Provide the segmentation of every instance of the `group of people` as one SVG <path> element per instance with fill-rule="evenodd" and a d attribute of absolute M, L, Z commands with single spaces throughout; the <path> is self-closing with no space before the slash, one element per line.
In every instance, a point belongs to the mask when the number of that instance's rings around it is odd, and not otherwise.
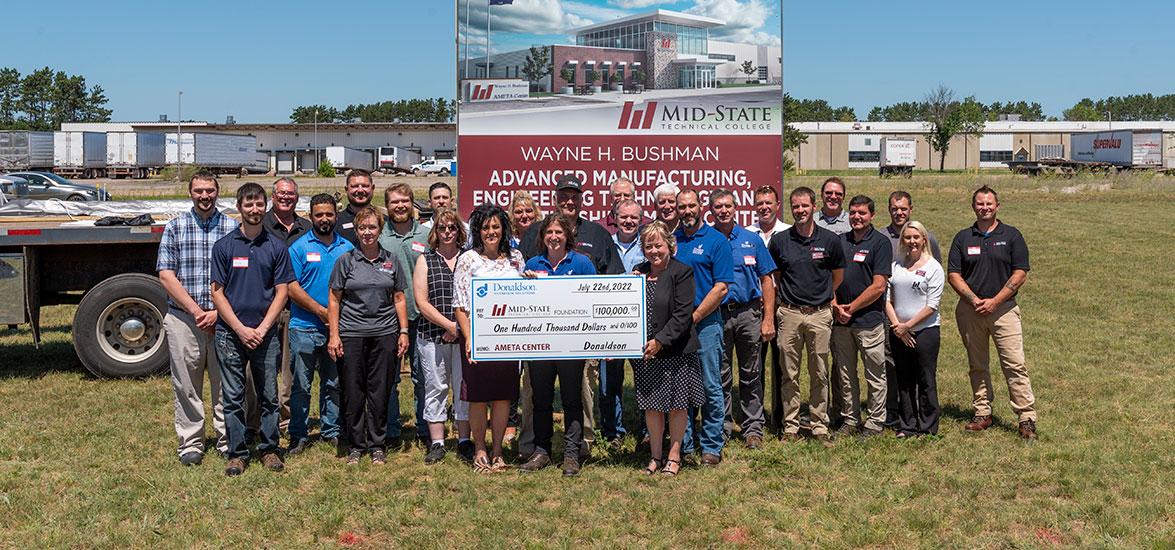
<path fill-rule="evenodd" d="M 389 442 L 401 439 L 399 384 L 402 361 L 409 363 L 417 438 L 426 444 L 425 464 L 441 462 L 447 454 L 446 423 L 453 420 L 457 453 L 480 473 L 509 469 L 503 448 L 514 431 L 524 473 L 552 465 L 555 380 L 563 408 L 562 471 L 577 476 L 593 444 L 598 406 L 601 435 L 617 448 L 631 429 L 652 454 L 644 473 L 676 476 L 685 458 L 700 450 L 702 466 L 717 466 L 736 429 L 749 449 L 762 446 L 768 422 L 764 400 L 768 364 L 772 375 L 771 421 L 786 442 L 802 440 L 801 429 L 827 445 L 837 436 L 876 437 L 890 427 L 899 439 L 937 434 L 941 412 L 936 387 L 941 302 L 946 283 L 961 297 L 954 315 L 969 359 L 974 415 L 965 429 L 979 432 L 992 426 L 989 342 L 994 341 L 1022 438 L 1036 438 L 1034 399 L 1024 362 L 1020 314 L 1014 300 L 1030 269 L 1023 235 L 998 219 L 998 195 L 985 185 L 972 194 L 976 223 L 955 235 L 944 267 L 935 235 L 913 217 L 913 198 L 901 190 L 887 197 L 891 224 L 879 230 L 873 226 L 876 204 L 864 194 L 847 199 L 845 182 L 829 177 L 819 191 L 798 186 L 787 197 L 794 224 L 781 220 L 779 191 L 769 186 L 754 190 L 756 223 L 743 227 L 736 222 L 737 196 L 724 189 L 700 192 L 667 184 L 655 188 L 652 218 L 637 204 L 635 185 L 622 177 L 610 184 L 610 213 L 598 223 L 582 217 L 583 183 L 569 174 L 557 179 L 555 212 L 545 215 L 528 192 L 518 191 L 506 208 L 482 203 L 464 221 L 454 208 L 452 188 L 440 181 L 429 188 L 430 220 L 420 222 L 410 186 L 399 182 L 385 188 L 383 210 L 371 205 L 376 190 L 370 173 L 355 169 L 346 177 L 347 206 L 340 210 L 335 195 L 312 196 L 307 217 L 297 214 L 298 184 L 288 177 L 275 181 L 271 200 L 263 186 L 247 182 L 236 191 L 239 223 L 218 209 L 219 184 L 213 173 L 199 172 L 188 183 L 193 209 L 166 224 L 156 264 L 170 304 L 164 321 L 171 362 L 179 461 L 199 465 L 205 453 L 203 379 L 211 384 L 216 449 L 227 458 L 226 475 L 239 475 L 249 465 L 253 441 L 263 466 L 274 471 L 310 447 L 309 414 L 315 372 L 319 380 L 320 437 L 350 463 L 385 464 Z M 470 289 L 473 277 L 532 277 L 637 273 L 645 278 L 647 339 L 641 359 L 630 360 L 639 423 L 623 426 L 625 360 L 472 361 Z M 801 418 L 800 366 L 806 354 L 809 386 L 807 422 Z M 867 382 L 862 406 L 858 359 Z M 280 448 L 280 431 L 288 431 L 289 447 Z"/>

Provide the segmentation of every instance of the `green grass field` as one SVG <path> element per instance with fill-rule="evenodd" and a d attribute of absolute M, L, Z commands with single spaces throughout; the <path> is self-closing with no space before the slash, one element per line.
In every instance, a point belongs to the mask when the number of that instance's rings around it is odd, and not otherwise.
<path fill-rule="evenodd" d="M 974 221 L 967 202 L 979 179 L 998 188 L 1003 204 L 1000 218 L 1022 229 L 1031 248 L 1033 270 L 1019 300 L 1025 319 L 1026 352 L 1038 403 L 1040 440 L 1031 445 L 1019 441 L 1001 375 L 994 374 L 996 427 L 976 436 L 962 433 L 971 412 L 967 368 L 953 320 L 954 294 L 945 295 L 943 345 L 937 377 L 944 414 L 940 439 L 840 441 L 830 450 L 815 444 L 784 444 L 773 438 L 759 451 L 732 443 L 719 469 L 688 467 L 675 479 L 647 478 L 637 473 L 648 457 L 633 455 L 634 442 L 613 456 L 600 449 L 579 478 L 564 481 L 555 467 L 538 474 L 475 475 L 451 454 L 441 466 L 424 467 L 419 447 L 393 454 L 387 466 L 349 469 L 322 446 L 288 461 L 285 473 L 273 474 L 254 464 L 241 478 L 225 479 L 222 460 L 210 455 L 202 466 L 182 469 L 174 454 L 171 387 L 168 379 L 96 381 L 82 369 L 70 345 L 70 307 L 47 308 L 44 350 L 34 351 L 27 327 L 0 332 L 0 547 L 273 547 L 350 546 L 459 547 L 702 547 L 743 545 L 753 547 L 1172 547 L 1175 543 L 1175 490 L 1171 410 L 1175 407 L 1175 276 L 1168 270 L 1175 229 L 1161 221 L 1175 202 L 1173 178 L 1029 180 L 994 174 L 952 175 L 885 181 L 858 175 L 848 177 L 849 195 L 868 193 L 880 203 L 898 185 L 915 195 L 915 213 L 947 247 L 954 232 Z M 786 187 L 819 186 L 821 176 L 788 177 Z"/>

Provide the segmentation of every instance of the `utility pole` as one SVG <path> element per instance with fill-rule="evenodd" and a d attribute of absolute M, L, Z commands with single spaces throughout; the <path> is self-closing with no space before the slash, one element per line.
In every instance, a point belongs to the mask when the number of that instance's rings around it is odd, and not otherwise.
<path fill-rule="evenodd" d="M 314 115 L 314 134 L 315 162 L 314 172 L 317 174 L 319 164 L 321 163 L 319 156 L 318 137 L 318 132 L 317 128 L 318 120 L 318 108 L 316 107 Z"/>
<path fill-rule="evenodd" d="M 177 127 L 176 150 L 176 157 L 177 163 L 176 168 L 176 179 L 177 183 L 181 181 L 182 163 L 182 150 L 181 146 L 182 138 L 182 90 L 179 90 L 177 96 Z"/>

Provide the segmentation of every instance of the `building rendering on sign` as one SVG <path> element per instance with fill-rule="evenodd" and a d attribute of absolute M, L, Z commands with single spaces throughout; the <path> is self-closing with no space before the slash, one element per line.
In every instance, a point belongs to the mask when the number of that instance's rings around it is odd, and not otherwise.
<path fill-rule="evenodd" d="M 618 84 L 626 87 L 639 83 L 650 89 L 684 89 L 707 88 L 750 80 L 773 84 L 781 83 L 781 48 L 719 41 L 710 38 L 711 31 L 726 25 L 723 20 L 661 9 L 575 29 L 575 44 L 542 46 L 548 49 L 551 65 L 551 73 L 535 83 L 537 91 L 557 91 L 566 87 Z M 464 74 L 465 64 L 457 63 L 462 78 L 527 78 L 523 72 L 530 49 L 492 54 L 488 65 L 485 57 L 469 59 L 469 75 Z M 748 60 L 754 69 L 749 76 L 742 70 Z M 600 76 L 593 82 L 586 81 L 589 70 Z M 574 76 L 570 81 L 564 79 L 562 73 L 569 68 Z M 637 82 L 633 74 L 644 75 L 644 80 Z"/>

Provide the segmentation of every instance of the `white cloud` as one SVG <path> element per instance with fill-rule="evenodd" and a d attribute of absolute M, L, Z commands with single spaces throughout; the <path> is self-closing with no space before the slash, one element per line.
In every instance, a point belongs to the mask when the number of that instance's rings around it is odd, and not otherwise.
<path fill-rule="evenodd" d="M 591 19 L 566 11 L 559 0 L 514 0 L 513 4 L 492 7 L 491 33 L 497 34 L 498 32 L 546 35 L 563 34 L 569 29 L 593 24 Z M 470 28 L 485 28 L 487 5 L 483 0 L 468 1 L 469 12 L 468 16 Z M 465 8 L 467 3 L 458 1 L 458 14 L 460 25 L 464 27 L 466 17 Z"/>
<path fill-rule="evenodd" d="M 646 7 L 661 3 L 664 3 L 663 0 L 610 0 L 609 3 L 618 7 L 629 9 Z"/>
<path fill-rule="evenodd" d="M 768 4 L 761 0 L 695 0 L 695 5 L 684 11 L 688 13 L 710 17 L 724 21 L 724 26 L 710 29 L 710 37 L 717 40 L 774 46 L 779 46 L 781 42 L 778 29 L 764 29 L 766 22 L 773 13 Z"/>
<path fill-rule="evenodd" d="M 603 22 L 633 15 L 629 11 L 578 1 L 564 0 L 562 3 L 563 9 L 570 14 L 582 17 L 597 22 Z"/>

